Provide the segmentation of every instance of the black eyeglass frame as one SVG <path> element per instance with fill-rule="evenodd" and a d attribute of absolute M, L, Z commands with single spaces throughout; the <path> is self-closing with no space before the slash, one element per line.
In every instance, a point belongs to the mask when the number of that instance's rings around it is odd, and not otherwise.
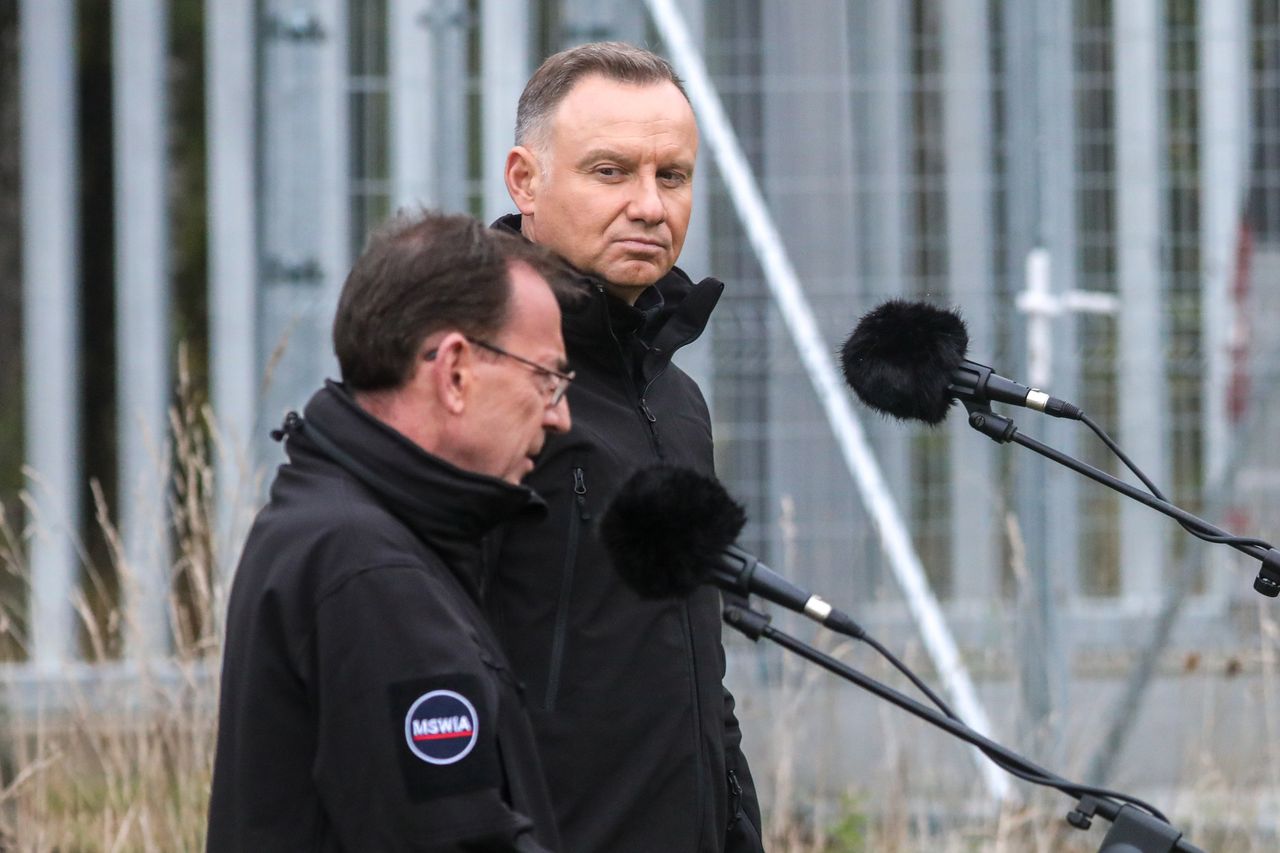
<path fill-rule="evenodd" d="M 510 358 L 528 367 L 535 372 L 555 381 L 551 387 L 547 407 L 552 408 L 558 405 L 567 391 L 569 384 L 576 378 L 576 371 L 571 370 L 566 373 L 547 367 L 478 338 L 467 335 L 465 338 L 469 343 L 498 355 Z M 424 360 L 430 361 L 435 359 L 438 354 L 438 349 L 434 348 L 424 353 Z"/>

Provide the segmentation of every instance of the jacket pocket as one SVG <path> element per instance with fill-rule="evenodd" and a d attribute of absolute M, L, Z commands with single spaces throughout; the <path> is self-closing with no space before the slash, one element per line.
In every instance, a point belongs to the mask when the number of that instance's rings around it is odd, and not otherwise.
<path fill-rule="evenodd" d="M 729 769 L 727 773 L 729 796 L 729 819 L 726 831 L 724 853 L 763 853 L 763 844 L 759 832 L 751 821 L 743 807 L 743 792 L 735 770 Z"/>
<path fill-rule="evenodd" d="M 590 519 L 586 504 L 587 489 L 584 469 L 579 465 L 575 465 L 572 470 L 574 500 L 568 516 L 565 554 L 552 638 L 544 705 L 545 710 L 554 710 L 558 695 L 567 638 L 573 585 L 578 549 L 584 526 Z"/>

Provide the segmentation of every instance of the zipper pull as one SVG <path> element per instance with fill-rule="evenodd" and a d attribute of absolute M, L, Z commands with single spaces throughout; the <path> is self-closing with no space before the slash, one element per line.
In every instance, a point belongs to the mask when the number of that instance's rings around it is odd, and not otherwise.
<path fill-rule="evenodd" d="M 638 408 L 648 423 L 654 450 L 659 462 L 665 458 L 660 440 L 656 417 L 649 408 L 647 404 L 647 400 L 642 396 L 639 401 Z"/>
<path fill-rule="evenodd" d="M 730 797 L 729 802 L 729 819 L 728 828 L 732 829 L 733 826 L 741 812 L 742 789 L 734 770 L 730 769 L 727 773 Z"/>
<path fill-rule="evenodd" d="M 580 517 L 584 521 L 590 520 L 590 515 L 586 508 L 585 497 L 587 492 L 585 481 L 584 470 L 580 467 L 574 467 L 574 492 L 576 496 Z"/>

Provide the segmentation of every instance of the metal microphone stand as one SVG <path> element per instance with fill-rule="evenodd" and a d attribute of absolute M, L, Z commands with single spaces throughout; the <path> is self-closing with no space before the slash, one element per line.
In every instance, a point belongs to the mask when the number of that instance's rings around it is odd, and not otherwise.
<path fill-rule="evenodd" d="M 1015 768 L 1022 772 L 1014 774 L 1026 779 L 1029 775 L 1040 776 L 1043 780 L 1027 779 L 1050 786 L 1080 800 L 1066 818 L 1072 827 L 1084 830 L 1089 828 L 1095 815 L 1111 821 L 1112 827 L 1104 839 L 1098 853 L 1206 853 L 1184 839 L 1179 831 L 1166 822 L 1127 803 L 1121 803 L 1109 797 L 1080 792 L 1086 787 L 1071 783 L 958 722 L 791 636 L 772 627 L 769 616 L 750 609 L 726 603 L 723 613 L 724 621 L 754 642 L 763 637 L 816 664 L 966 742 L 977 747 L 1005 769 Z"/>
<path fill-rule="evenodd" d="M 970 426 L 998 443 L 1016 443 L 1077 472 L 1180 522 L 1186 526 L 1210 537 L 1228 540 L 1236 538 L 1227 532 L 1167 501 L 1163 500 L 1113 476 L 1021 433 L 1010 418 L 994 413 L 987 404 L 965 401 Z M 1260 561 L 1260 571 L 1254 582 L 1254 589 L 1261 594 L 1273 598 L 1280 595 L 1280 551 L 1258 539 L 1247 542 L 1228 541 L 1224 543 Z"/>

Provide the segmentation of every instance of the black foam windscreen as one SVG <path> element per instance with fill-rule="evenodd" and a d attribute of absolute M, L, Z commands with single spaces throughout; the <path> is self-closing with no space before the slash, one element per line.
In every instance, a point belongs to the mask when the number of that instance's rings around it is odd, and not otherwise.
<path fill-rule="evenodd" d="M 841 364 L 845 379 L 862 402 L 873 409 L 902 420 L 921 420 L 931 424 L 942 423 L 953 401 L 948 389 L 953 373 L 965 359 L 968 343 L 967 329 L 958 314 L 923 302 L 890 299 L 863 316 L 841 349 Z"/>
<path fill-rule="evenodd" d="M 733 544 L 745 523 L 745 512 L 717 480 L 686 468 L 664 465 L 637 470 L 622 486 L 602 516 L 598 529 L 615 567 L 626 583 L 647 599 L 689 595 L 697 585 L 712 582 L 712 574 L 725 549 Z"/>

